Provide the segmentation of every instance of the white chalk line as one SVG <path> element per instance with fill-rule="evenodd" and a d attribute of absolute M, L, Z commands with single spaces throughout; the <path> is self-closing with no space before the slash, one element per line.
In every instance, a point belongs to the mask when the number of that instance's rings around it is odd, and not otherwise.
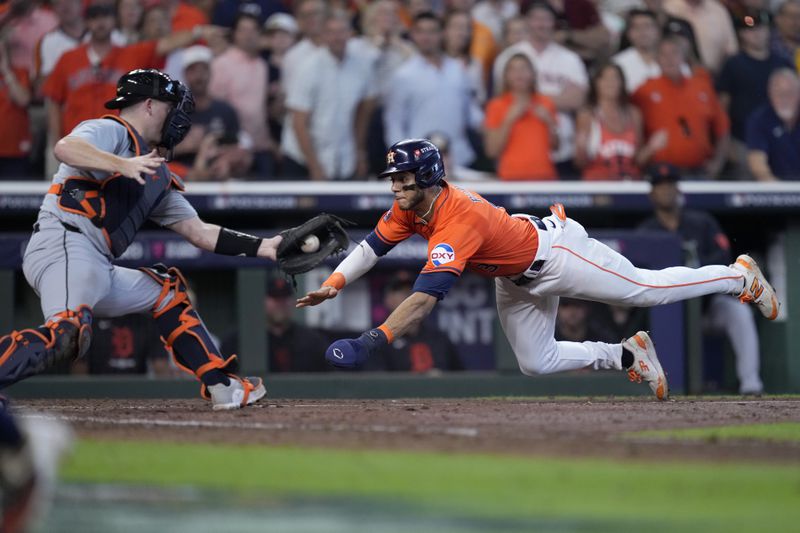
<path fill-rule="evenodd" d="M 349 424 L 304 424 L 222 421 L 183 420 L 132 418 L 117 418 L 55 414 L 23 414 L 22 417 L 58 420 L 74 423 L 89 423 L 116 426 L 142 426 L 184 428 L 232 429 L 272 431 L 285 431 L 292 430 L 347 433 L 345 432 L 398 434 L 407 433 L 419 435 L 443 435 L 472 438 L 477 437 L 479 432 L 477 428 L 469 427 L 418 427 L 394 426 L 375 424 L 362 426 Z"/>

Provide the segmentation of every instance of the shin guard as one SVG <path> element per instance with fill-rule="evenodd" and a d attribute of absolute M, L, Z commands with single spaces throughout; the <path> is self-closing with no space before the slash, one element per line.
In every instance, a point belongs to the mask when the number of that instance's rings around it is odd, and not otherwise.
<path fill-rule="evenodd" d="M 85 354 L 91 342 L 91 332 L 92 314 L 89 306 L 80 306 L 76 311 L 68 310 L 58 314 L 41 327 L 14 331 L 0 338 L 0 388 L 4 388 L 23 379 L 40 373 L 57 363 L 63 361 L 71 362 Z"/>

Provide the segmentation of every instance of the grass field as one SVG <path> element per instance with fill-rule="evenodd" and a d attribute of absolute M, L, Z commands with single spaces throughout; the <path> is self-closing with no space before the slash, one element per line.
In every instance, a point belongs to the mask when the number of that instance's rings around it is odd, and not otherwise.
<path fill-rule="evenodd" d="M 425 516 L 456 518 L 490 526 L 498 519 L 505 529 L 514 525 L 548 529 L 566 518 L 579 530 L 616 531 L 652 530 L 663 531 L 792 531 L 800 519 L 800 466 L 666 464 L 646 461 L 620 462 L 579 459 L 544 459 L 486 455 L 335 450 L 152 442 L 81 441 L 63 473 L 66 482 L 165 487 L 191 487 L 235 495 L 247 501 L 260 494 L 275 502 L 320 501 L 347 509 L 382 507 Z M 758 433 L 763 436 L 768 428 L 761 426 Z"/>

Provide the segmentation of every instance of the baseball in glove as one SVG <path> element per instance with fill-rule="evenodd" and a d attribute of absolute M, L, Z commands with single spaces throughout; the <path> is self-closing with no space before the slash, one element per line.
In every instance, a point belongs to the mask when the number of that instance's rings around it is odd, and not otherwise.
<path fill-rule="evenodd" d="M 333 215 L 322 213 L 296 227 L 284 231 L 280 233 L 283 238 L 277 249 L 277 261 L 279 268 L 289 276 L 300 274 L 311 270 L 322 262 L 329 256 L 346 250 L 349 245 L 349 238 L 343 226 L 353 225 L 353 223 Z M 319 240 L 319 247 L 316 251 L 308 253 L 301 251 L 302 242 L 310 235 L 315 235 Z"/>

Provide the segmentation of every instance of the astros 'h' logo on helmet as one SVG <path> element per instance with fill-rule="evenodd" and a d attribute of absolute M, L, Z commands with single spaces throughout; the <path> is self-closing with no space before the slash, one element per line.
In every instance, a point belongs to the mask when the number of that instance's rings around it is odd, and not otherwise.
<path fill-rule="evenodd" d="M 395 152 L 393 151 L 389 151 L 386 158 L 387 164 L 394 164 L 395 162 Z"/>

